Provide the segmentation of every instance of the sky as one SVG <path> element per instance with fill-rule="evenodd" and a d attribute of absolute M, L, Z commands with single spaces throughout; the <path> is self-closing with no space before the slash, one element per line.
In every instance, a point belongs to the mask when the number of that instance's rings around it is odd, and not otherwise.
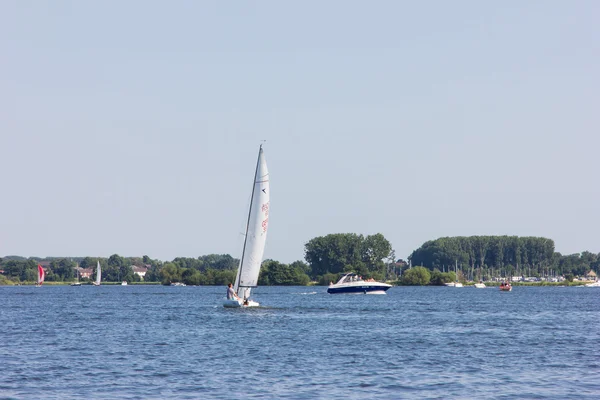
<path fill-rule="evenodd" d="M 163 260 L 217 253 L 240 257 L 258 148 L 263 141 L 270 174 L 271 202 L 265 257 L 287 263 L 304 258 L 304 243 L 315 237 L 332 233 L 383 234 L 391 243 L 398 258 L 405 258 L 426 241 L 445 236 L 496 235 L 541 236 L 553 239 L 560 253 L 600 252 L 600 191 L 598 183 L 600 135 L 600 3 L 595 1 L 324 1 L 283 2 L 279 1 L 33 1 L 7 0 L 0 2 L 0 256 L 147 256 Z"/>

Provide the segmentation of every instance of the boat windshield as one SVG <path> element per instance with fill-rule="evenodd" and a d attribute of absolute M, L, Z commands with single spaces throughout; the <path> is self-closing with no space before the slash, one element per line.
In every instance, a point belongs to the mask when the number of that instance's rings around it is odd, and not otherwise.
<path fill-rule="evenodd" d="M 358 276 L 357 274 L 351 273 L 352 274 L 347 274 L 341 277 L 337 283 L 335 284 L 340 284 L 353 282 L 362 281 L 362 277 Z"/>

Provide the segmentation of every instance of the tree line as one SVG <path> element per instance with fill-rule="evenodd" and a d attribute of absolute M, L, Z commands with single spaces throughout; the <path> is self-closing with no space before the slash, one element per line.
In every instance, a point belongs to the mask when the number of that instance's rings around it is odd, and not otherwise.
<path fill-rule="evenodd" d="M 586 251 L 577 254 L 565 255 L 555 251 L 554 240 L 542 237 L 495 236 L 471 236 L 469 237 L 444 237 L 426 242 L 412 253 L 408 258 L 413 266 L 422 266 L 432 271 L 451 271 L 455 266 L 471 280 L 488 276 L 529 276 L 538 277 L 551 274 L 582 276 L 591 270 L 597 270 L 600 266 L 600 253 L 596 254 Z"/>
<path fill-rule="evenodd" d="M 458 278 L 472 280 L 487 279 L 493 276 L 540 276 L 550 272 L 580 276 L 592 269 L 597 271 L 600 266 L 600 255 L 587 252 L 564 256 L 554 250 L 554 240 L 541 237 L 492 236 L 473 236 L 469 237 L 445 237 L 425 242 L 407 258 L 413 266 L 421 266 L 429 271 L 429 282 L 440 284 L 455 280 L 454 266 L 457 265 Z M 75 266 L 92 270 L 91 280 L 95 277 L 98 260 L 102 269 L 102 280 L 106 282 L 141 281 L 141 277 L 133 272 L 132 266 L 144 266 L 148 269 L 142 281 L 166 284 L 182 282 L 188 285 L 224 285 L 235 280 L 239 260 L 227 254 L 211 254 L 193 258 L 180 257 L 165 262 L 147 257 L 122 257 L 116 253 L 107 258 L 83 257 L 61 258 L 45 258 L 9 256 L 0 259 L 0 283 L 34 282 L 37 277 L 37 264 L 41 261 L 51 261 L 46 273 L 46 281 L 68 282 L 75 280 Z M 288 264 L 269 259 L 262 262 L 258 285 L 306 285 L 312 282 L 323 285 L 338 279 L 342 272 L 355 272 L 366 278 L 397 281 L 409 266 L 397 259 L 390 243 L 381 233 L 365 236 L 353 233 L 337 233 L 313 238 L 304 245 L 305 259 Z"/>

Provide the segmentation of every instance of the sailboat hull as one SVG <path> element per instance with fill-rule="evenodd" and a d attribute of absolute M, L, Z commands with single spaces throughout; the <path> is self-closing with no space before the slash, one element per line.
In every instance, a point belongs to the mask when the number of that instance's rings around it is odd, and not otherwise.
<path fill-rule="evenodd" d="M 226 308 L 241 308 L 254 307 L 258 307 L 261 305 L 257 302 L 253 302 L 255 301 L 250 300 L 245 303 L 244 302 L 240 300 L 240 301 L 233 299 L 234 300 L 229 300 L 225 299 L 223 302 L 223 306 Z"/>

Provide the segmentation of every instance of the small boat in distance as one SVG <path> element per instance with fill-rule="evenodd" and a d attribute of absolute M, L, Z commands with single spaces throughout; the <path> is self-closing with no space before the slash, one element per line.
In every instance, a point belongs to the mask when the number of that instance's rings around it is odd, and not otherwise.
<path fill-rule="evenodd" d="M 486 288 L 486 286 L 483 282 L 483 281 L 479 280 L 481 281 L 479 283 L 475 283 L 474 286 L 476 288 L 480 288 L 478 289 L 485 288 Z"/>
<path fill-rule="evenodd" d="M 386 283 L 376 281 L 371 279 L 369 280 L 363 280 L 362 277 L 354 273 L 345 273 L 335 284 L 331 283 L 326 291 L 330 294 L 384 294 L 392 286 Z"/>
<path fill-rule="evenodd" d="M 171 281 L 170 286 L 186 286 L 186 284 L 181 282 L 172 282 Z"/>
<path fill-rule="evenodd" d="M 128 285 L 127 281 L 122 281 L 121 285 L 123 286 L 127 286 Z"/>
<path fill-rule="evenodd" d="M 97 262 L 97 270 L 96 279 L 93 283 L 94 286 L 100 286 L 101 284 L 101 268 L 99 260 Z"/>
<path fill-rule="evenodd" d="M 458 288 L 462 288 L 463 286 L 463 284 L 458 280 L 457 267 L 457 261 L 455 261 L 455 281 L 453 286 Z"/>
<path fill-rule="evenodd" d="M 600 287 L 600 281 L 596 281 L 596 282 L 586 284 L 585 287 Z"/>
<path fill-rule="evenodd" d="M 81 286 L 81 282 L 79 280 L 79 270 L 80 269 L 76 268 L 76 281 L 71 283 L 70 286 Z"/>
<path fill-rule="evenodd" d="M 38 278 L 37 282 L 36 287 L 41 287 L 43 284 L 45 277 L 45 272 L 43 268 L 39 263 L 38 265 Z"/>
<path fill-rule="evenodd" d="M 238 298 L 231 299 L 227 298 L 223 300 L 223 306 L 227 308 L 258 307 L 259 303 L 249 299 L 252 288 L 257 286 L 266 241 L 269 218 L 269 204 L 270 192 L 269 173 L 261 144 L 259 151 L 253 182 L 253 186 L 242 253 L 233 289 L 236 293 Z"/>
<path fill-rule="evenodd" d="M 501 292 L 502 291 L 512 291 L 512 287 L 510 283 L 508 282 L 502 282 L 499 288 Z"/>

